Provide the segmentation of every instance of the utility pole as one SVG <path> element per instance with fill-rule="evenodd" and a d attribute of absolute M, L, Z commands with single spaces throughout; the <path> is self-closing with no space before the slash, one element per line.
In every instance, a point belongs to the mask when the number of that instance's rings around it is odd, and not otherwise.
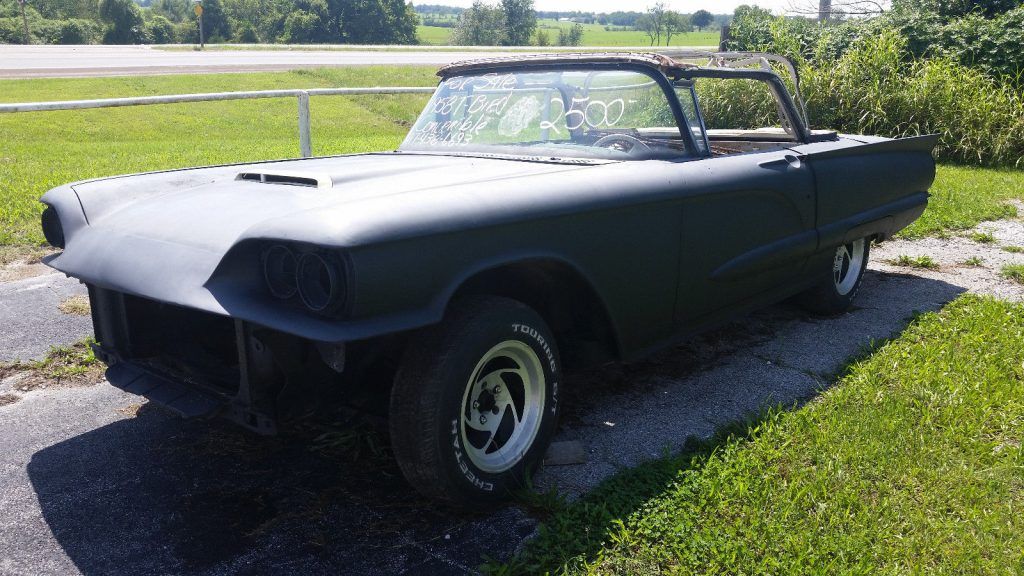
<path fill-rule="evenodd" d="M 23 21 L 24 39 L 26 45 L 31 44 L 31 39 L 28 22 L 27 20 L 26 9 L 27 0 L 18 0 Z"/>
<path fill-rule="evenodd" d="M 199 31 L 200 41 L 200 49 L 204 49 L 204 40 L 203 17 L 203 8 L 201 2 L 197 2 L 194 8 L 194 11 L 198 18 Z"/>
<path fill-rule="evenodd" d="M 819 0 L 819 11 L 818 18 L 819 22 L 825 22 L 831 19 L 832 9 L 832 0 Z"/>

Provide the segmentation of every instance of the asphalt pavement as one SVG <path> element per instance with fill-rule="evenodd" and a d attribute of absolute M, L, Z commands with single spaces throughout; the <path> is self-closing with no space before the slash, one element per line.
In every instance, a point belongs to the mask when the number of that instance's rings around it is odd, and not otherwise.
<path fill-rule="evenodd" d="M 280 71 L 304 68 L 370 65 L 442 65 L 461 60 L 514 54 L 518 52 L 471 49 L 444 50 L 381 48 L 368 49 L 280 50 L 167 50 L 144 46 L 84 45 L 80 46 L 40 45 L 0 45 L 0 78 L 38 78 L 235 72 Z"/>
<path fill-rule="evenodd" d="M 85 286 L 75 280 L 48 269 L 47 274 L 32 276 L 11 282 L 0 282 L 0 363 L 21 360 L 41 359 L 52 345 L 65 345 L 70 344 L 91 333 L 91 320 L 88 316 L 64 314 L 57 308 L 62 302 L 73 296 L 86 294 Z"/>

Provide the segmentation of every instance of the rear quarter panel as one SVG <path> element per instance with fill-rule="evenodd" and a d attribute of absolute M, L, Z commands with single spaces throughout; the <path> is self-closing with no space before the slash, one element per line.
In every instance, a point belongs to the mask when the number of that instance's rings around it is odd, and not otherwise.
<path fill-rule="evenodd" d="M 817 192 L 817 226 L 820 234 L 819 247 L 825 251 L 857 237 L 876 235 L 884 239 L 903 228 L 919 216 L 927 206 L 928 190 L 935 179 L 935 162 L 930 152 L 938 139 L 934 135 L 896 140 L 878 140 L 863 142 L 844 137 L 837 142 L 816 143 L 795 148 L 797 152 L 804 154 L 814 173 Z"/>

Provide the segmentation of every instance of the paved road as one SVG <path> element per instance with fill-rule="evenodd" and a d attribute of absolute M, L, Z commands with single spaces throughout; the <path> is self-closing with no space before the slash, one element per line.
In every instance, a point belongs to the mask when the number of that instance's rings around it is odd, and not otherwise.
<path fill-rule="evenodd" d="M 512 54 L 508 52 L 455 51 L 313 50 L 245 50 L 169 51 L 140 46 L 27 46 L 0 45 L 0 78 L 67 77 L 154 74 L 277 71 L 316 67 L 331 67 L 365 65 L 441 65 L 465 59 Z"/>
<path fill-rule="evenodd" d="M 405 485 L 393 461 L 367 451 L 357 457 L 326 454 L 310 449 L 309 435 L 264 440 L 219 422 L 183 422 L 131 395 L 104 384 L 82 388 L 40 390 L 21 395 L 20 400 L 0 408 L 0 558 L 0 574 L 235 574 L 239 573 L 472 574 L 484 556 L 506 558 L 535 530 L 536 521 L 515 506 L 472 514 L 451 512 L 419 498 Z M 589 458 L 586 464 L 542 469 L 537 480 L 541 489 L 555 486 L 571 495 L 583 493 L 614 472 L 680 447 L 689 436 L 706 437 L 717 428 L 767 405 L 791 405 L 810 399 L 833 381 L 833 373 L 867 344 L 900 332 L 915 311 L 939 308 L 965 289 L 942 280 L 874 271 L 867 274 L 856 311 L 835 319 L 812 319 L 789 305 L 776 306 L 640 363 L 575 375 L 567 384 L 566 410 L 558 440 L 582 440 Z"/>
<path fill-rule="evenodd" d="M 420 50 L 387 51 L 383 50 L 246 50 L 170 51 L 141 46 L 42 46 L 0 45 L 0 78 L 73 77 L 155 74 L 277 71 L 316 67 L 331 67 L 365 65 L 442 65 L 459 60 L 511 54 L 512 52 Z"/>
<path fill-rule="evenodd" d="M 445 47 L 377 47 L 373 49 L 338 47 L 320 50 L 301 49 L 291 50 L 165 50 L 144 46 L 44 46 L 0 45 L 0 78 L 71 77 L 267 71 L 277 71 L 316 67 L 332 67 L 366 65 L 427 65 L 438 66 L 461 60 L 519 54 L 536 51 L 529 47 L 512 47 L 499 51 L 486 48 L 465 47 L 453 50 Z M 648 51 L 650 47 L 608 47 L 610 51 Z M 712 46 L 687 49 L 714 50 Z M 604 48 L 588 47 L 591 52 Z"/>

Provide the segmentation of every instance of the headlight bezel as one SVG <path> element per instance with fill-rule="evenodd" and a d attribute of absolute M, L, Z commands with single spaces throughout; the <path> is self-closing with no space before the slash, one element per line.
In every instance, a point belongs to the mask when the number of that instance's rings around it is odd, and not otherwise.
<path fill-rule="evenodd" d="M 266 285 L 272 296 L 281 300 L 288 300 L 297 294 L 297 267 L 298 259 L 293 250 L 284 244 L 274 244 L 262 251 L 263 277 Z"/>
<path fill-rule="evenodd" d="M 65 237 L 63 228 L 63 224 L 57 211 L 52 205 L 47 204 L 41 215 L 41 226 L 43 234 L 46 240 L 51 246 L 62 249 L 65 249 Z"/>
<path fill-rule="evenodd" d="M 347 315 L 350 304 L 351 267 L 348 259 L 342 251 L 314 245 L 284 242 L 275 242 L 263 247 L 260 260 L 264 289 L 276 300 L 288 302 L 309 312 L 322 316 L 336 317 Z M 283 280 L 282 274 L 286 272 L 287 267 L 270 269 L 277 261 L 278 256 L 284 258 L 285 250 L 294 260 L 294 267 L 291 271 L 292 278 L 288 285 L 292 290 L 280 290 L 281 286 L 274 286 L 274 280 Z"/>

